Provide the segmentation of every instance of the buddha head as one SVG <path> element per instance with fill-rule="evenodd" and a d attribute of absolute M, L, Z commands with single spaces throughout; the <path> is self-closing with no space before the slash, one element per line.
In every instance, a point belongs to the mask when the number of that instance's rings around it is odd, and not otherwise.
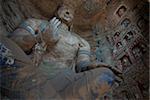
<path fill-rule="evenodd" d="M 73 17 L 74 13 L 74 11 L 71 7 L 65 6 L 63 6 L 59 8 L 57 13 L 59 18 L 64 21 L 69 22 L 71 22 L 73 20 L 74 16 Z"/>

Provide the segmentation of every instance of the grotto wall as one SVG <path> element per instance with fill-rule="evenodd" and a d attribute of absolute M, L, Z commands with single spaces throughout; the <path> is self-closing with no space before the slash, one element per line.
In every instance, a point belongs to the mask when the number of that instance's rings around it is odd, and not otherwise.
<path fill-rule="evenodd" d="M 0 35 L 5 35 L 9 36 L 19 25 L 23 21 L 28 18 L 38 18 L 48 20 L 57 15 L 56 11 L 57 11 L 59 7 L 63 6 L 67 6 L 71 11 L 71 15 L 73 12 L 73 20 L 67 24 L 70 26 L 70 30 L 75 32 L 85 39 L 90 43 L 92 50 L 92 60 L 98 62 L 103 62 L 111 64 L 115 69 L 119 70 L 122 74 L 121 76 L 123 80 L 121 80 L 111 92 L 104 97 L 112 98 L 111 97 L 119 99 L 123 98 L 126 99 L 134 98 L 135 99 L 148 99 L 148 93 L 149 81 L 148 77 L 149 72 L 148 67 L 149 69 L 149 28 L 149 2 L 146 0 L 23 0 L 0 0 Z"/>

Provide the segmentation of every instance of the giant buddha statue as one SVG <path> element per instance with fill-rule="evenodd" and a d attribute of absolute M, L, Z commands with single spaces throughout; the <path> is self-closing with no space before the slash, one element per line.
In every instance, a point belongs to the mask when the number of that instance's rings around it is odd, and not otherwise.
<path fill-rule="evenodd" d="M 109 69 L 109 64 L 91 62 L 90 57 L 91 56 L 89 43 L 78 35 L 70 30 L 67 24 L 66 25 L 64 21 L 69 22 L 73 19 L 73 15 L 68 15 L 74 11 L 69 12 L 68 8 L 64 7 L 58 11 L 58 17 L 54 17 L 49 21 L 40 19 L 30 18 L 26 20 L 13 32 L 11 36 L 7 37 L 3 36 L 0 40 L 1 59 L 0 60 L 1 72 L 0 76 L 2 80 L 1 79 L 0 85 L 3 91 L 1 92 L 9 98 L 16 99 L 36 100 L 38 99 L 47 100 L 56 99 L 60 100 L 64 99 L 66 100 L 79 99 L 88 100 L 100 98 L 111 89 L 116 79 L 115 75 L 111 69 Z M 7 90 L 7 93 L 3 92 Z M 65 21 L 60 20 L 62 19 Z"/>

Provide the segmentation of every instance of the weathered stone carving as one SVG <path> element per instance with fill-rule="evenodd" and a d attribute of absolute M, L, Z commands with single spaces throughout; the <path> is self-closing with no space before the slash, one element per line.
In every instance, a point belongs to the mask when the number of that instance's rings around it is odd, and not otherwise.
<path fill-rule="evenodd" d="M 121 22 L 121 24 L 123 28 L 127 28 L 131 22 L 130 19 L 126 18 Z"/>
<path fill-rule="evenodd" d="M 95 64 L 90 61 L 90 46 L 87 41 L 86 41 L 75 33 L 68 31 L 68 29 L 63 27 L 63 22 L 62 24 L 55 16 L 52 20 L 48 21 L 37 19 L 28 19 L 16 29 L 10 38 L 17 44 L 26 52 L 32 50 L 29 54 L 30 58 L 33 62 L 29 66 L 26 62 L 25 64 L 16 62 L 14 62 L 22 68 L 14 70 L 18 72 L 16 72 L 14 77 L 22 77 L 18 82 L 18 79 L 13 79 L 12 81 L 5 85 L 2 84 L 2 87 L 6 87 L 12 89 L 13 87 L 13 92 L 8 89 L 10 93 L 9 97 L 22 99 L 24 98 L 29 99 L 33 98 L 34 99 L 39 99 L 39 95 L 41 99 L 48 99 L 48 98 L 52 99 L 56 98 L 61 99 L 78 99 L 82 98 L 83 99 L 100 98 L 106 92 L 110 89 L 113 84 L 115 77 L 112 71 L 108 69 L 103 67 L 110 67 L 106 64 L 100 64 L 102 63 Z M 97 66 L 103 68 L 98 68 L 85 72 L 82 72 L 90 69 L 88 68 Z M 1 41 L 4 45 L 7 40 Z M 2 80 L 4 83 L 9 81 L 9 79 L 6 81 Z M 10 50 L 13 49 L 7 45 Z M 12 93 L 18 91 L 18 93 L 14 94 Z M 36 93 L 37 89 L 40 93 Z M 40 94 L 44 91 L 44 95 Z M 81 72 L 83 73 L 76 73 L 74 72 Z M 21 70 L 25 68 L 27 70 Z M 53 54 L 56 52 L 58 54 Z M 27 90 L 29 90 L 28 92 L 27 94 Z M 54 55 L 60 55 L 59 56 Z M 13 41 L 8 41 L 11 42 Z M 17 54 L 12 54 L 15 55 Z"/>
<path fill-rule="evenodd" d="M 118 12 L 116 12 L 119 17 L 120 17 L 126 12 L 127 8 L 125 6 L 121 6 L 117 11 Z"/>
<path fill-rule="evenodd" d="M 77 33 L 80 36 L 88 41 L 91 47 L 91 54 L 95 56 L 95 59 L 97 56 L 97 64 L 101 61 L 108 62 L 116 68 L 123 72 L 122 77 L 125 80 L 118 83 L 117 88 L 111 88 L 112 92 L 105 94 L 102 99 L 106 99 L 108 98 L 118 100 L 125 98 L 126 99 L 138 99 L 142 100 L 148 99 L 148 86 L 149 88 L 148 75 L 149 57 L 148 53 L 149 29 L 148 21 L 149 17 L 149 5 L 148 1 L 142 0 L 129 0 L 131 1 L 125 0 L 23 0 L 0 0 L 0 40 L 2 40 L 1 34 L 7 36 L 11 34 L 16 29 L 16 33 L 20 31 L 19 28 L 23 29 L 24 25 L 19 26 L 22 21 L 28 18 L 43 19 L 44 21 L 52 18 L 55 16 L 65 24 L 61 25 L 62 29 Z M 44 57 L 44 63 L 40 64 L 44 66 L 44 71 L 48 73 L 45 74 L 53 77 L 52 71 L 56 70 L 54 66 L 60 65 L 65 67 L 66 65 L 71 65 L 72 61 L 70 60 L 61 62 L 64 55 L 58 51 L 54 50 L 53 48 L 58 41 L 54 41 L 54 39 L 50 39 L 51 36 L 42 32 L 44 37 L 43 38 L 48 41 L 46 43 L 40 42 L 44 40 L 38 35 L 43 28 L 41 27 L 46 25 L 41 25 L 39 30 L 35 30 L 34 36 L 26 35 L 22 37 L 19 35 L 15 38 L 20 37 L 15 41 L 20 41 L 19 45 L 31 59 L 26 59 L 23 52 L 20 54 L 17 49 L 13 49 L 13 54 L 18 54 L 14 56 L 20 60 L 26 62 L 30 60 L 35 63 L 36 67 L 40 65 L 38 62 L 41 62 Z M 2 71 L 1 75 L 5 76 L 0 78 L 4 81 L 3 85 L 10 82 L 6 82 L 6 77 L 9 80 L 14 79 L 15 73 L 11 73 L 17 68 L 13 67 L 7 66 L 6 65 L 7 71 L 1 70 Z M 126 70 L 124 70 L 121 62 L 119 59 L 125 56 L 127 54 L 132 63 Z M 23 76 L 27 76 L 30 72 L 33 76 L 33 69 L 30 70 L 31 66 L 23 68 L 21 72 L 20 70 L 18 75 L 20 79 L 18 80 L 24 79 Z M 96 39 L 104 36 L 109 36 L 109 44 L 111 45 L 106 45 L 107 41 L 104 42 L 103 39 L 97 44 L 96 45 L 97 40 Z M 69 16 L 71 15 L 73 19 L 68 22 L 63 18 L 66 11 L 69 11 Z M 65 8 L 63 17 L 59 18 L 59 15 L 57 11 L 60 7 Z M 13 64 L 13 60 L 10 60 L 11 57 L 4 57 L 7 65 Z M 122 44 L 122 49 L 117 49 L 115 45 L 119 42 L 123 43 Z M 123 5 L 126 9 L 124 13 L 124 9 L 116 14 L 117 10 Z M 23 33 L 34 32 L 31 28 L 32 27 L 28 27 L 26 32 L 24 30 Z M 117 31 L 121 34 L 114 40 L 114 35 Z M 51 33 L 53 30 L 47 30 L 47 33 Z M 131 31 L 134 35 L 126 34 Z M 2 94 L 9 94 L 7 90 Z M 49 73 L 49 64 L 52 70 Z M 32 83 L 37 82 L 33 78 Z M 77 80 L 81 78 L 79 77 L 74 79 Z M 37 90 L 33 91 L 38 94 Z M 51 89 L 55 93 L 55 89 Z M 43 94 L 47 94 L 47 92 L 43 92 Z M 92 93 L 96 95 L 96 92 L 92 92 Z M 110 58 L 113 58 L 111 63 Z M 45 85 L 46 88 L 50 85 Z M 0 90 L 5 90 L 4 87 Z M 65 84 L 69 83 L 67 80 Z M 48 92 L 52 94 L 51 90 Z M 60 58 L 57 61 L 56 58 Z M 63 63 L 67 61 L 67 64 Z M 45 77 L 39 77 L 42 79 Z M 24 83 L 28 85 L 28 82 Z M 39 43 L 35 42 L 38 40 Z M 10 72 L 9 74 L 5 72 Z M 13 76 L 8 76 L 11 74 Z M 24 80 L 21 84 L 25 82 Z M 90 33 L 94 33 L 94 35 Z M 131 39 L 127 39 L 131 37 Z M 121 15 L 121 17 L 118 16 Z M 49 84 L 49 82 L 46 83 Z M 13 93 L 16 94 L 16 92 Z"/>

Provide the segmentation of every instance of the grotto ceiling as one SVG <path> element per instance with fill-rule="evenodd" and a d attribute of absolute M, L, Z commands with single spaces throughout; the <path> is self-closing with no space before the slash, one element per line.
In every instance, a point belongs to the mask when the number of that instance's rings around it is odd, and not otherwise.
<path fill-rule="evenodd" d="M 8 37 L 13 35 L 13 33 L 19 26 L 22 22 L 29 18 L 33 18 L 37 19 L 48 20 L 49 21 L 55 17 L 60 17 L 59 19 L 69 27 L 69 31 L 73 32 L 77 34 L 84 39 L 90 44 L 91 48 L 91 61 L 96 63 L 97 62 L 102 62 L 111 65 L 117 74 L 117 81 L 111 90 L 107 94 L 103 94 L 101 98 L 102 100 L 106 100 L 112 98 L 115 100 L 138 99 L 148 100 L 148 91 L 149 83 L 148 85 L 149 80 L 148 76 L 149 56 L 148 57 L 149 49 L 149 33 L 148 29 L 149 23 L 149 4 L 148 0 L 0 0 L 0 36 Z M 5 95 L 5 88 L 4 91 L 2 86 L 2 98 L 6 99 L 8 95 Z M 30 97 L 34 97 L 32 93 L 36 91 L 32 90 Z M 59 11 L 65 13 L 61 17 Z M 61 56 L 54 53 L 53 56 Z M 64 20 L 71 17 L 71 20 Z M 65 97 L 67 98 L 66 94 L 63 94 L 65 99 Z M 85 95 L 83 92 L 79 95 Z M 59 98 L 61 96 L 55 96 Z M 3 39 L 0 37 L 1 41 Z M 88 100 L 84 98 L 84 96 L 83 99 Z"/>
<path fill-rule="evenodd" d="M 1 4 L 2 10 L 1 8 L 2 20 L 3 24 L 8 24 L 5 26 L 8 26 L 7 30 L 10 31 L 14 30 L 21 21 L 29 17 L 46 19 L 48 20 L 57 15 L 56 12 L 60 6 L 65 6 L 69 8 L 69 10 L 74 10 L 70 12 L 72 13 L 70 14 L 74 13 L 73 16 L 73 21 L 70 23 L 68 24 L 73 24 L 74 28 L 73 29 L 82 35 L 83 34 L 90 33 L 87 31 L 91 31 L 95 24 L 99 22 L 101 23 L 104 28 L 109 27 L 108 25 L 107 14 L 108 14 L 106 9 L 108 9 L 107 6 L 107 2 L 110 2 L 106 0 L 93 0 L 95 1 L 89 0 L 79 0 L 75 1 L 71 0 L 48 0 L 27 0 L 23 2 L 18 0 L 6 1 L 8 0 L 1 0 Z"/>

